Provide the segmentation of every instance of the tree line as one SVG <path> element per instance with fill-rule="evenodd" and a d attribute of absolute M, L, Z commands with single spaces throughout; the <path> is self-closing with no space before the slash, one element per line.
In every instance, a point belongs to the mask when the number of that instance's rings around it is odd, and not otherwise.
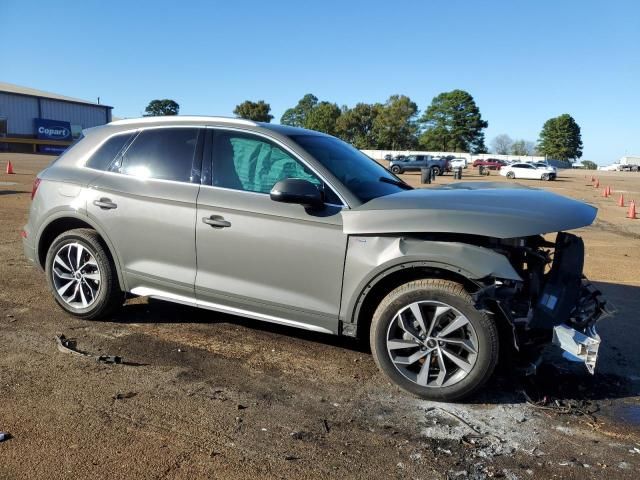
<path fill-rule="evenodd" d="M 501 134 L 495 137 L 491 143 L 493 153 L 499 154 L 524 155 L 544 155 L 557 160 L 569 161 L 581 158 L 583 146 L 580 127 L 569 114 L 563 114 L 546 121 L 542 128 L 537 144 L 531 141 L 521 139 L 513 141 L 508 134 Z"/>
<path fill-rule="evenodd" d="M 417 104 L 406 95 L 392 95 L 383 103 L 358 103 L 354 107 L 340 106 L 332 102 L 319 100 L 314 94 L 305 94 L 295 106 L 286 110 L 280 120 L 280 124 L 316 130 L 338 137 L 361 149 L 406 150 L 419 148 L 430 150 L 483 153 L 487 151 L 483 130 L 488 126 L 472 96 L 463 90 L 454 90 L 437 95 L 421 116 Z M 263 101 L 255 102 L 247 100 L 236 107 L 234 114 L 240 117 L 258 121 L 270 121 L 273 117 L 269 114 L 271 106 Z"/>
<path fill-rule="evenodd" d="M 305 94 L 295 106 L 287 109 L 280 119 L 280 124 L 316 130 L 338 137 L 361 149 L 400 150 L 422 149 L 432 151 L 487 153 L 484 130 L 488 125 L 474 99 L 467 91 L 457 89 L 436 95 L 421 115 L 417 104 L 405 95 L 392 95 L 383 103 L 357 103 L 354 107 L 340 106 L 330 101 L 320 100 L 313 94 Z M 582 156 L 582 144 L 580 127 L 568 113 L 546 120 L 536 143 L 522 139 L 513 141 L 507 134 L 497 135 L 491 143 L 493 153 L 519 155 L 543 155 L 559 160 L 572 161 Z M 272 122 L 271 105 L 263 100 L 255 101 L 247 100 L 236 106 L 233 113 L 238 117 L 261 122 Z M 152 100 L 145 111 L 145 116 L 162 115 L 178 115 L 180 106 L 173 100 Z"/>

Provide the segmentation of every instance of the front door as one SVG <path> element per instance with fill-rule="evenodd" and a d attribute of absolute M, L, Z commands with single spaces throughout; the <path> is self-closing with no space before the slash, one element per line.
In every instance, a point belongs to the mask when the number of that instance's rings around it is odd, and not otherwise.
<path fill-rule="evenodd" d="M 287 178 L 305 178 L 323 189 L 327 188 L 320 178 L 284 147 L 262 136 L 229 130 L 216 130 L 209 148 L 205 148 L 204 165 L 211 159 L 211 180 L 202 185 L 198 199 L 196 238 L 197 259 L 196 296 L 199 304 L 206 307 L 268 321 L 333 333 L 337 332 L 342 277 L 347 238 L 342 229 L 341 205 L 327 203 L 324 209 L 313 212 L 300 205 L 279 203 L 270 199 L 269 192 L 277 181 Z M 340 202 L 331 191 L 325 190 L 328 201 Z"/>

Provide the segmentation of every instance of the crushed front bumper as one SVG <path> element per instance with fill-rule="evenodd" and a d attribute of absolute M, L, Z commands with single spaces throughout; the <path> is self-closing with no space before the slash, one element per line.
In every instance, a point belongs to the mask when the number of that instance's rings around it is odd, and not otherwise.
<path fill-rule="evenodd" d="M 588 280 L 584 278 L 579 302 L 574 311 L 574 315 L 570 319 L 572 325 L 564 324 L 556 325 L 553 330 L 553 343 L 564 351 L 563 357 L 571 361 L 584 363 L 589 373 L 594 374 L 601 340 L 596 330 L 596 323 L 605 318 L 613 315 L 616 311 L 614 307 L 604 299 L 600 291 L 595 288 Z"/>
<path fill-rule="evenodd" d="M 558 324 L 553 327 L 553 344 L 564 350 L 563 357 L 567 360 L 584 363 L 589 373 L 594 374 L 601 342 L 601 338 L 596 330 L 596 324 L 601 320 L 614 314 L 615 310 L 610 303 L 605 300 L 599 290 L 583 277 L 578 301 L 566 322 Z M 556 301 L 552 298 L 545 298 L 540 300 L 552 304 Z"/>
<path fill-rule="evenodd" d="M 600 345 L 601 341 L 600 337 L 595 330 L 595 326 L 590 328 L 587 335 L 572 328 L 564 324 L 554 327 L 553 335 L 553 343 L 561 348 L 564 352 L 563 357 L 571 361 L 580 362 L 584 363 L 589 373 L 594 374 Z"/>
<path fill-rule="evenodd" d="M 590 373 L 594 373 L 601 340 L 596 331 L 596 324 L 601 320 L 615 313 L 615 308 L 605 300 L 601 292 L 583 275 L 584 259 L 584 243 L 578 236 L 559 231 L 551 255 L 541 249 L 527 252 L 526 268 L 522 270 L 524 299 L 528 297 L 525 311 L 521 302 L 513 308 L 514 303 L 509 304 L 509 289 L 504 289 L 505 295 L 495 297 L 503 313 L 511 320 L 515 348 L 522 353 L 525 359 L 539 357 L 546 346 L 554 343 L 564 351 L 567 359 L 583 362 Z"/>

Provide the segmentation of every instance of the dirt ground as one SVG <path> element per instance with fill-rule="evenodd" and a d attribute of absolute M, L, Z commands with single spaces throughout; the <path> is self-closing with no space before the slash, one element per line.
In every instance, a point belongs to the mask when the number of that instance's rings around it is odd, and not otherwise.
<path fill-rule="evenodd" d="M 611 185 L 614 198 L 603 198 L 581 171 L 561 172 L 557 182 L 526 182 L 594 204 L 600 211 L 595 225 L 581 230 L 587 248 L 586 273 L 618 309 L 617 317 L 601 321 L 599 329 L 603 342 L 596 376 L 590 376 L 582 366 L 560 362 L 542 368 L 537 377 L 524 379 L 502 372 L 475 398 L 461 405 L 421 401 L 393 387 L 377 370 L 366 348 L 352 341 L 146 299 L 131 301 L 108 322 L 85 322 L 66 315 L 55 304 L 41 273 L 23 258 L 19 232 L 27 217 L 33 176 L 51 160 L 41 156 L 0 154 L 0 430 L 13 436 L 0 444 L 0 479 L 135 478 L 377 478 L 638 479 L 640 472 L 640 220 L 625 219 L 626 209 L 615 206 L 619 194 L 640 200 L 640 173 L 597 172 L 601 186 Z M 59 352 L 53 337 L 59 332 L 77 341 L 78 348 L 87 352 L 122 356 L 124 364 L 112 365 Z M 507 181 L 496 174 L 482 178 L 468 168 L 462 180 Z M 16 175 L 4 175 L 6 160 L 13 159 Z M 450 174 L 437 179 L 436 185 L 452 181 Z M 418 174 L 404 176 L 417 186 Z M 527 403 L 526 396 L 540 405 Z"/>

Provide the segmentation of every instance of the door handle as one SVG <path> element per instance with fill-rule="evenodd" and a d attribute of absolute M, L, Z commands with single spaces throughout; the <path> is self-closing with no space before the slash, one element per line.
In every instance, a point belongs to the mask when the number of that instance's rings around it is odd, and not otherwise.
<path fill-rule="evenodd" d="M 117 208 L 117 204 L 113 202 L 108 198 L 100 198 L 99 200 L 95 200 L 94 199 L 93 204 L 104 210 L 113 209 Z"/>
<path fill-rule="evenodd" d="M 216 215 L 211 216 L 202 218 L 203 223 L 207 224 L 215 228 L 226 228 L 231 226 L 231 222 L 225 220 L 222 216 Z"/>

